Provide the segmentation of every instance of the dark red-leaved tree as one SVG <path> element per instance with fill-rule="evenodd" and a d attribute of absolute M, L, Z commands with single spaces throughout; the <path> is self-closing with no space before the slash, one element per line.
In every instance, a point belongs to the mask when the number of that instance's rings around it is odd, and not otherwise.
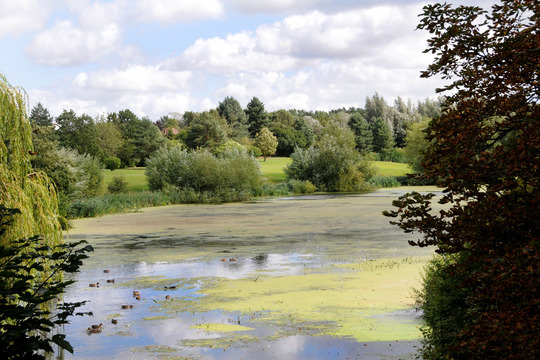
<path fill-rule="evenodd" d="M 527 359 L 540 358 L 540 300 L 539 273 L 540 265 L 538 249 L 540 230 L 540 2 L 536 0 L 503 0 L 489 10 L 468 6 L 453 7 L 445 3 L 425 6 L 419 28 L 431 33 L 426 51 L 435 55 L 434 61 L 421 77 L 441 76 L 448 80 L 448 85 L 437 91 L 446 93 L 447 99 L 442 115 L 432 121 L 427 131 L 430 146 L 424 159 L 425 172 L 419 177 L 437 182 L 445 191 L 439 203 L 445 204 L 441 212 L 432 211 L 433 195 L 409 194 L 394 202 L 397 210 L 384 213 L 397 219 L 393 222 L 408 232 L 420 232 L 423 238 L 409 243 L 414 246 L 434 245 L 439 254 L 452 254 L 452 261 L 440 276 L 458 279 L 455 291 L 463 296 L 459 304 L 467 309 L 447 309 L 445 315 L 450 317 L 453 310 L 461 311 L 459 326 L 453 339 L 444 340 L 448 349 L 436 349 L 430 353 L 458 359 Z M 433 337 L 437 321 L 427 324 Z"/>

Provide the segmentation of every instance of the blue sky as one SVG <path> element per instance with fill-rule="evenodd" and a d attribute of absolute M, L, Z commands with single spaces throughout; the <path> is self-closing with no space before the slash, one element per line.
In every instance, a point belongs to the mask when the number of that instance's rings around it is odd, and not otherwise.
<path fill-rule="evenodd" d="M 428 33 L 415 30 L 424 3 L 410 0 L 137 0 L 1 0 L 0 5 L 0 70 L 12 84 L 23 87 L 28 92 L 30 108 L 39 101 L 56 117 L 64 108 L 93 116 L 129 108 L 137 114 L 156 120 L 163 115 L 214 108 L 227 96 L 235 97 L 244 108 L 253 96 L 259 97 L 269 111 L 284 109 L 328 110 L 343 107 L 364 106 L 366 97 L 378 93 L 391 104 L 397 96 L 415 101 L 436 96 L 434 89 L 442 84 L 439 79 L 420 79 L 419 74 L 431 61 L 430 55 L 423 54 Z"/>

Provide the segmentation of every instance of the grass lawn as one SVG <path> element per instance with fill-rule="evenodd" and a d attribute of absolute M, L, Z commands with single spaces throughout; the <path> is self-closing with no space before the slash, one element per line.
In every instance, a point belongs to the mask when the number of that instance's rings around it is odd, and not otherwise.
<path fill-rule="evenodd" d="M 263 177 L 267 178 L 270 183 L 276 184 L 285 181 L 285 176 L 284 169 L 291 161 L 291 159 L 287 157 L 267 157 L 265 162 L 261 156 L 258 160 L 260 164 Z"/>
<path fill-rule="evenodd" d="M 104 186 L 105 190 L 115 175 L 123 175 L 128 184 L 126 189 L 133 192 L 149 190 L 143 168 L 130 168 L 128 169 L 120 169 L 112 171 L 108 170 L 103 170 L 104 178 Z M 270 183 L 275 184 L 285 181 L 285 176 L 284 169 L 292 160 L 286 157 L 268 157 L 265 162 L 261 156 L 258 160 L 260 164 L 263 175 Z M 400 163 L 375 161 L 374 166 L 378 169 L 377 174 L 384 176 L 403 176 L 411 171 L 409 165 Z"/>
<path fill-rule="evenodd" d="M 107 170 L 103 170 L 104 178 L 104 189 L 106 190 L 108 185 L 112 180 L 115 175 L 122 175 L 127 182 L 127 191 L 133 192 L 142 191 L 148 190 L 147 180 L 146 182 L 145 168 L 138 168 L 118 169 L 113 171 Z"/>
<path fill-rule="evenodd" d="M 386 176 L 404 176 L 408 173 L 412 173 L 412 170 L 408 164 L 380 161 L 373 161 L 374 165 L 377 169 L 377 175 Z"/>

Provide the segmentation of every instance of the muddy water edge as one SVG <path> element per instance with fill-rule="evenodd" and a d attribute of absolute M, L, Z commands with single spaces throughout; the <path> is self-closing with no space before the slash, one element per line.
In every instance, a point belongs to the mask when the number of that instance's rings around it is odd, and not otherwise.
<path fill-rule="evenodd" d="M 93 312 L 94 316 L 75 317 L 64 330 L 75 349 L 75 354 L 61 354 L 64 358 L 85 359 L 413 359 L 420 337 L 418 313 L 414 309 L 413 288 L 419 287 L 422 268 L 433 250 L 410 247 L 406 242 L 416 236 L 403 233 L 382 215 L 382 211 L 390 209 L 392 200 L 407 191 L 437 191 L 433 188 L 406 188 L 351 195 L 324 195 L 265 199 L 244 203 L 213 205 L 184 205 L 142 209 L 137 212 L 73 221 L 73 227 L 66 236 L 68 241 L 85 239 L 96 248 L 65 295 L 65 301 L 89 301 L 81 310 Z M 100 333 L 88 333 L 87 328 L 94 324 L 104 324 Z"/>

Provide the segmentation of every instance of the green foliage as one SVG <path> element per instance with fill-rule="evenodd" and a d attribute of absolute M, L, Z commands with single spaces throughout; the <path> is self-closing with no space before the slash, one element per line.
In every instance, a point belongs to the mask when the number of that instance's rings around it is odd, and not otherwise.
<path fill-rule="evenodd" d="M 71 219 L 78 218 L 93 217 L 131 211 L 144 207 L 163 206 L 171 203 L 167 195 L 161 192 L 142 191 L 134 193 L 132 192 L 128 193 L 108 194 L 90 198 L 77 199 L 71 202 L 67 211 L 67 216 Z"/>
<path fill-rule="evenodd" d="M 356 147 L 361 154 L 366 154 L 371 152 L 372 148 L 373 138 L 371 130 L 367 121 L 363 117 L 360 113 L 356 112 L 351 115 L 349 120 L 348 125 L 352 130 L 354 132 L 355 136 Z"/>
<path fill-rule="evenodd" d="M 388 176 L 376 175 L 369 180 L 369 184 L 374 187 L 379 188 L 389 188 L 401 186 L 401 182 L 394 176 Z"/>
<path fill-rule="evenodd" d="M 103 160 L 103 162 L 107 165 L 105 160 L 110 157 L 120 157 L 122 150 L 126 145 L 126 140 L 123 134 L 118 125 L 117 125 L 112 122 L 98 121 L 95 125 L 96 131 L 99 139 L 100 155 Z M 120 166 L 116 167 L 119 168 Z"/>
<path fill-rule="evenodd" d="M 195 115 L 188 130 L 185 141 L 187 146 L 191 148 L 191 149 L 204 148 L 212 149 L 217 147 L 227 140 L 227 135 L 225 129 L 226 125 L 225 120 L 218 115 L 217 112 L 203 112 L 203 113 Z"/>
<path fill-rule="evenodd" d="M 424 168 L 422 164 L 422 161 L 429 144 L 426 138 L 426 132 L 430 119 L 426 118 L 421 122 L 413 124 L 407 131 L 407 134 L 405 140 L 406 145 L 404 148 L 404 155 L 406 163 L 410 165 L 414 172 L 421 173 Z"/>
<path fill-rule="evenodd" d="M 103 165 L 104 163 L 105 168 L 112 171 L 120 168 L 121 166 L 121 161 L 118 157 L 114 156 L 109 156 L 103 160 Z"/>
<path fill-rule="evenodd" d="M 245 150 L 241 151 L 233 149 L 216 156 L 207 150 L 187 151 L 179 148 L 161 149 L 148 161 L 146 172 L 150 190 L 167 189 L 169 193 L 182 192 L 194 193 L 205 203 L 209 198 L 213 202 L 239 200 L 250 198 L 251 190 L 259 185 L 260 179 L 260 170 L 258 162 Z"/>
<path fill-rule="evenodd" d="M 33 150 L 31 128 L 26 112 L 26 102 L 21 90 L 10 85 L 2 74 L 0 77 L 0 198 L 6 207 L 20 209 L 23 214 L 16 219 L 14 226 L 9 228 L 2 240 L 4 246 L 14 240 L 38 234 L 42 234 L 45 243 L 53 246 L 62 242 L 60 226 L 57 220 L 58 212 L 58 203 L 54 185 L 50 179 L 42 173 L 33 171 L 30 162 Z"/>
<path fill-rule="evenodd" d="M 268 127 L 268 116 L 263 104 L 257 97 L 253 97 L 248 104 L 245 112 L 247 117 L 249 134 L 253 137 L 264 127 Z"/>
<path fill-rule="evenodd" d="M 430 360 L 449 358 L 461 358 L 465 354 L 449 353 L 443 349 L 458 347 L 458 335 L 466 320 L 467 312 L 466 298 L 468 294 L 467 290 L 460 286 L 464 276 L 457 276 L 459 257 L 455 255 L 438 255 L 428 264 L 424 270 L 422 289 L 416 291 L 418 306 L 422 308 L 425 325 L 421 328 L 423 336 L 424 349 L 422 353 L 423 359 Z"/>
<path fill-rule="evenodd" d="M 57 131 L 60 145 L 64 147 L 77 150 L 81 154 L 87 154 L 95 157 L 99 156 L 101 152 L 100 145 L 100 139 L 96 129 L 94 120 L 89 116 L 85 114 L 77 116 L 73 110 L 64 110 L 62 114 L 56 118 L 56 122 L 60 127 Z"/>
<path fill-rule="evenodd" d="M 75 179 L 74 183 L 70 183 L 68 188 L 65 192 L 68 197 L 72 199 L 77 198 L 82 198 L 96 196 L 102 193 L 103 182 L 102 165 L 98 160 L 89 155 L 80 155 L 76 150 L 61 148 L 58 152 L 59 157 L 67 170 L 65 175 Z"/>
<path fill-rule="evenodd" d="M 264 127 L 257 134 L 255 138 L 255 146 L 260 149 L 263 157 L 266 162 L 266 157 L 275 154 L 278 144 L 278 140 L 270 130 L 266 127 Z"/>
<path fill-rule="evenodd" d="M 394 143 L 392 132 L 386 122 L 381 118 L 376 118 L 371 124 L 371 128 L 373 139 L 373 150 L 379 153 L 383 152 L 388 151 L 393 147 Z"/>
<path fill-rule="evenodd" d="M 367 182 L 374 172 L 369 163 L 361 158 L 355 148 L 354 134 L 348 129 L 342 128 L 338 124 L 331 122 L 325 127 L 325 131 L 314 147 L 311 147 L 305 150 L 297 148 L 291 156 L 292 161 L 285 170 L 288 179 L 308 180 L 312 183 L 321 191 L 361 191 L 367 188 Z"/>
<path fill-rule="evenodd" d="M 228 151 L 234 150 L 241 151 L 245 151 L 247 150 L 246 146 L 245 146 L 241 144 L 236 141 L 229 139 L 214 149 L 213 153 L 216 155 L 220 155 Z"/>
<path fill-rule="evenodd" d="M 249 136 L 247 121 L 247 115 L 246 115 L 238 101 L 232 97 L 227 97 L 221 102 L 220 102 L 217 109 L 220 116 L 225 119 L 229 125 L 229 132 L 228 137 L 236 140 L 240 140 L 244 137 Z"/>
<path fill-rule="evenodd" d="M 112 181 L 108 184 L 107 188 L 110 194 L 111 193 L 119 193 L 126 192 L 127 186 L 127 182 L 124 177 L 125 176 L 119 175 L 115 175 L 112 179 Z"/>
<path fill-rule="evenodd" d="M 51 126 L 53 123 L 53 119 L 50 114 L 48 110 L 40 103 L 39 103 L 33 107 L 29 119 L 32 125 L 34 125 L 44 127 Z"/>
<path fill-rule="evenodd" d="M 63 333 L 54 333 L 68 322 L 70 316 L 88 314 L 92 313 L 75 313 L 76 309 L 86 302 L 66 303 L 59 303 L 57 299 L 73 281 L 60 281 L 61 273 L 76 273 L 89 252 L 94 250 L 90 245 L 77 249 L 85 241 L 69 244 L 60 244 L 53 246 L 45 245 L 41 236 L 35 236 L 23 239 L 6 241 L 7 228 L 13 227 L 12 217 L 20 214 L 20 210 L 7 208 L 0 203 L 0 243 L 5 245 L 0 245 L 0 326 L 0 358 L 5 359 L 44 359 L 53 352 L 53 344 L 72 353 L 73 349 Z M 53 304 L 56 308 L 54 312 L 49 309 Z"/>

